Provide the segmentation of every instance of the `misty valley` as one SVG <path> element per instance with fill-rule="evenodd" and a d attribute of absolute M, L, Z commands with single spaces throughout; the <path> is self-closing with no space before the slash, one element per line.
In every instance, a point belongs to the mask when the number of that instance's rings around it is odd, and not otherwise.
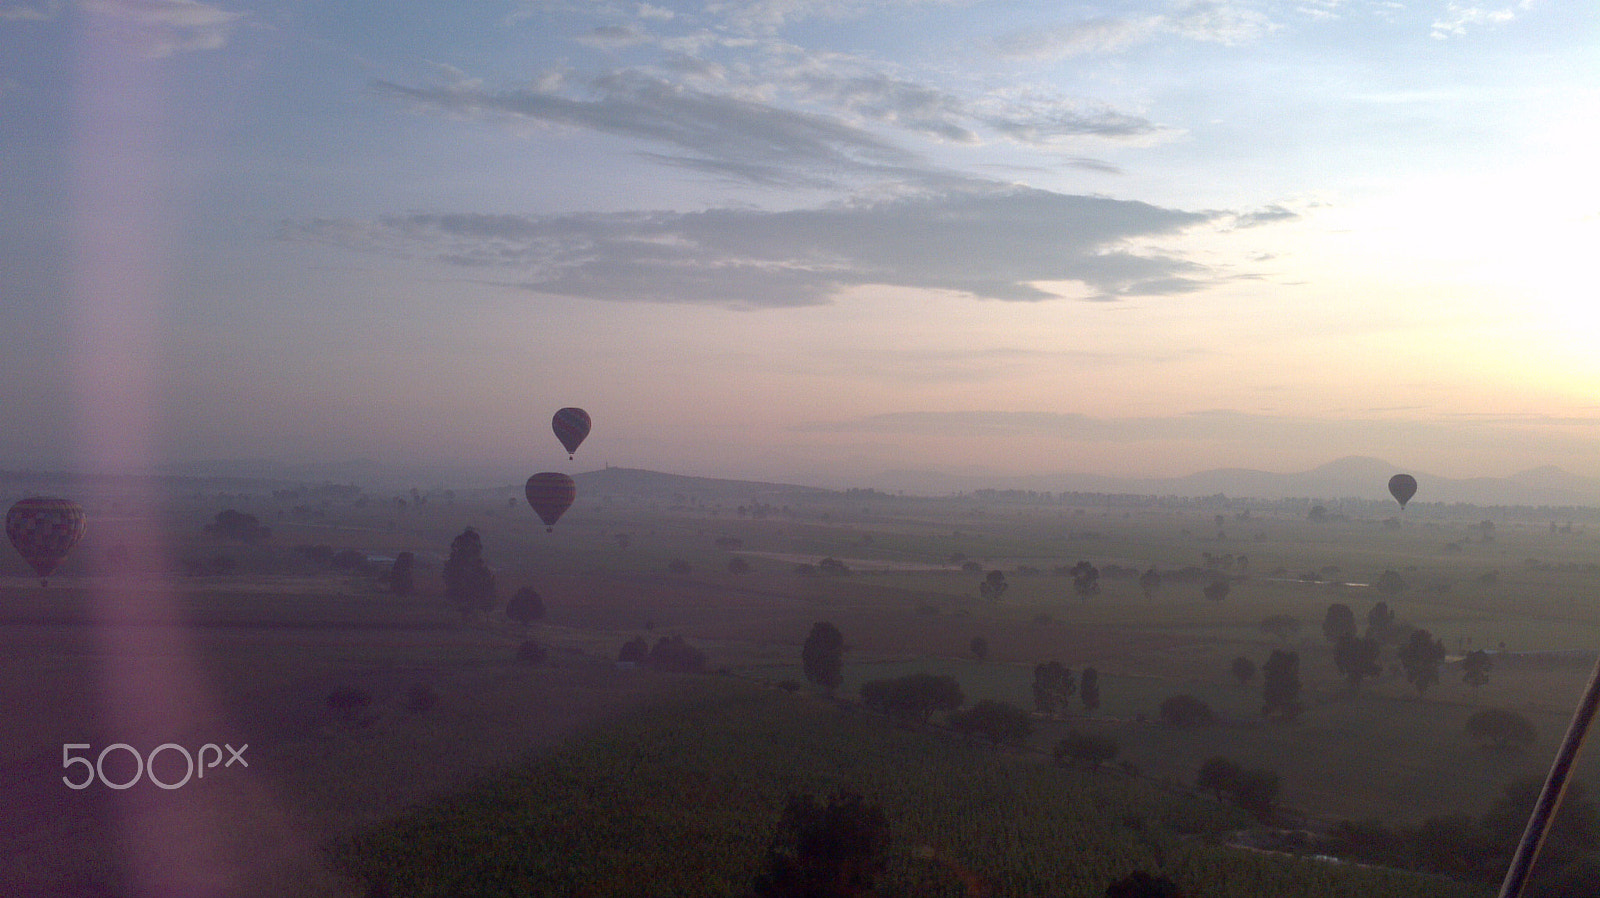
<path fill-rule="evenodd" d="M 993 490 L 938 497 L 715 480 L 612 467 L 575 475 L 576 498 L 549 528 L 531 513 L 521 487 L 399 489 L 215 479 L 8 483 L 14 494 L 75 490 L 90 525 L 45 587 L 14 552 L 0 561 L 1 787 L 11 846 L 0 889 L 18 895 L 214 894 L 364 896 L 547 895 L 1479 896 L 1493 894 L 1600 645 L 1594 510 L 1300 498 L 1275 501 Z M 1576 895 L 1600 866 L 1592 753 L 1580 765 L 1528 895 Z"/>

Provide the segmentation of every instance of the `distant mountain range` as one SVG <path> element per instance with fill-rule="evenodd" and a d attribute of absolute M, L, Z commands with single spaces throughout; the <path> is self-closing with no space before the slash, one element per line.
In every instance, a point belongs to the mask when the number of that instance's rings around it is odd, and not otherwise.
<path fill-rule="evenodd" d="M 1068 473 L 1019 476 L 908 470 L 881 472 L 849 485 L 922 496 L 945 496 L 985 489 L 1191 497 L 1224 494 L 1233 498 L 1274 500 L 1286 498 L 1388 500 L 1387 482 L 1394 473 L 1411 473 L 1420 485 L 1413 502 L 1494 506 L 1600 507 L 1600 479 L 1576 475 L 1552 466 L 1535 468 L 1502 478 L 1449 478 L 1399 467 L 1376 458 L 1351 456 L 1303 472 L 1279 473 L 1240 468 L 1219 468 L 1171 478 L 1124 478 Z M 353 484 L 372 490 L 402 490 L 414 485 L 465 488 L 521 488 L 491 471 L 461 473 L 458 479 L 424 471 L 392 468 L 368 459 L 335 465 L 288 465 L 267 461 L 215 462 L 173 469 L 155 478 L 171 487 L 239 491 L 300 484 Z M 751 498 L 825 492 L 820 486 L 710 478 L 617 467 L 575 474 L 584 495 L 642 495 L 670 501 L 679 495 L 699 501 Z M 72 483 L 107 483 L 121 478 L 81 478 L 67 473 L 0 471 L 0 492 L 68 490 Z"/>
<path fill-rule="evenodd" d="M 971 491 L 984 488 L 1087 492 L 1192 497 L 1220 494 L 1241 498 L 1274 499 L 1286 498 L 1388 500 L 1387 482 L 1394 473 L 1413 474 L 1420 487 L 1412 502 L 1425 503 L 1551 507 L 1600 506 L 1600 479 L 1583 477 L 1552 466 L 1540 467 L 1501 478 L 1449 478 L 1422 471 L 1405 469 L 1376 458 L 1350 456 L 1302 472 L 1280 473 L 1240 468 L 1219 468 L 1171 478 L 1124 478 L 1071 474 L 1001 477 L 977 475 L 951 475 L 940 472 L 890 472 L 883 476 L 892 488 L 925 493 L 928 482 L 948 484 L 947 492 Z"/>

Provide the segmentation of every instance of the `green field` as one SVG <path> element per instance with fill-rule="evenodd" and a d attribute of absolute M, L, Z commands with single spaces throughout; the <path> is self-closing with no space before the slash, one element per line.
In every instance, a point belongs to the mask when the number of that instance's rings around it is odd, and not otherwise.
<path fill-rule="evenodd" d="M 652 490 L 649 479 L 590 492 L 547 534 L 510 490 L 428 496 L 424 503 L 342 494 L 314 505 L 264 495 L 185 493 L 155 518 L 104 520 L 45 590 L 10 555 L 0 562 L 0 808 L 15 864 L 0 879 L 7 895 L 156 895 L 197 880 L 236 895 L 363 895 L 368 881 L 388 880 L 392 894 L 512 894 L 493 882 L 554 894 L 737 894 L 757 871 L 786 792 L 850 786 L 885 807 L 895 842 L 888 894 L 960 894 L 915 848 L 931 844 L 1005 895 L 1094 895 L 1129 869 L 1160 867 L 1201 895 L 1478 895 L 1477 887 L 1226 848 L 1216 833 L 1247 825 L 1238 811 L 1189 793 L 1201 761 L 1219 754 L 1281 775 L 1280 818 L 1317 830 L 1351 818 L 1408 826 L 1451 812 L 1483 813 L 1507 782 L 1546 767 L 1593 661 L 1538 654 L 1600 646 L 1600 567 L 1588 532 L 1552 533 L 1534 510 L 1411 508 L 1397 529 L 1382 510 L 1317 524 L 1268 504 L 1176 502 L 1096 506 L 853 495 L 685 480 Z M 970 702 L 993 698 L 1031 709 L 1032 666 L 1044 660 L 1101 671 L 1101 707 L 1038 720 L 1026 746 L 995 751 L 934 728 L 922 733 L 770 686 L 803 679 L 799 647 L 815 621 L 832 621 L 846 637 L 843 698 L 865 682 L 919 671 L 953 676 Z M 1379 599 L 1449 648 L 1439 684 L 1422 694 L 1389 671 L 1351 692 L 1338 674 L 1320 624 L 1330 602 L 1348 603 L 1360 622 Z M 248 744 L 249 769 L 219 769 L 176 790 L 65 786 L 62 746 L 122 744 L 146 754 L 159 745 Z M 496 611 L 464 618 L 445 604 L 438 568 L 452 538 L 469 524 L 479 530 L 503 600 L 523 584 L 541 592 L 549 613 L 526 631 Z M 1305 711 L 1292 725 L 1262 721 L 1260 679 L 1241 686 L 1227 670 L 1236 655 L 1261 662 L 1277 647 L 1299 652 Z M 725 675 L 696 678 L 615 667 L 624 641 L 680 634 Z M 1464 736 L 1465 719 L 1484 707 L 1513 708 L 1535 723 L 1539 739 L 1524 753 L 1486 752 Z M 1113 736 L 1125 771 L 1094 776 L 1051 766 L 1048 751 L 1071 728 Z M 396 597 L 380 582 L 388 561 L 336 571 L 295 548 L 308 545 L 419 557 L 416 594 Z M 274 530 L 269 541 L 245 546 L 202 532 L 223 507 L 248 511 Z M 1159 703 L 1178 693 L 1203 698 L 1222 718 L 1211 728 L 1181 731 L 1159 723 Z M 1504 646 L 1509 653 L 1480 690 L 1461 683 L 1460 652 Z M 1099 593 L 1082 599 L 1056 570 L 1084 560 L 1106 571 Z M 373 702 L 354 717 L 330 710 L 325 698 L 336 689 L 364 689 Z M 1266 615 L 1294 615 L 1302 629 L 1285 641 L 1260 629 Z M 1220 602 L 1202 597 L 1208 555 L 1231 588 Z M 514 649 L 529 637 L 550 649 L 545 665 L 517 664 Z M 847 576 L 800 576 L 797 563 L 841 559 Z M 1000 569 L 1010 585 L 998 601 L 979 597 L 979 581 Z M 1128 572 L 1152 567 L 1168 576 L 1148 599 Z M 1367 585 L 1394 569 L 1408 589 L 1386 595 Z M 416 686 L 438 697 L 425 711 L 407 705 Z M 638 886 L 671 870 L 677 892 Z M 1591 752 L 1579 778 L 1600 782 Z M 668 831 L 674 847 L 642 847 Z M 1050 841 L 1071 819 L 1074 838 Z"/>

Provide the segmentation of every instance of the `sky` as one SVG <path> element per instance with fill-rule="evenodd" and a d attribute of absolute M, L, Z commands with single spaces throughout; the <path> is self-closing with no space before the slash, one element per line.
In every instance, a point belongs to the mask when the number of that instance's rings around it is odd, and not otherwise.
<path fill-rule="evenodd" d="M 1175 476 L 1224 465 L 1293 472 L 1356 454 L 1446 476 L 1499 476 L 1546 465 L 1600 477 L 1600 320 L 1591 270 L 1600 236 L 1600 14 L 1577 0 L 1042 2 L 967 0 L 763 0 L 735 3 L 0 0 L 0 467 L 163 470 L 226 459 L 336 465 L 353 459 L 496 478 L 615 465 L 711 476 L 869 487 L 890 472 Z M 549 430 L 561 406 L 586 407 L 595 429 L 572 461 Z"/>

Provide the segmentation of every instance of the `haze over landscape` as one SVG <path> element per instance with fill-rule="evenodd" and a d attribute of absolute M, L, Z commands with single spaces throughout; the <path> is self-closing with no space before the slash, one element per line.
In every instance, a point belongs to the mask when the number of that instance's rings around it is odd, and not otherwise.
<path fill-rule="evenodd" d="M 1218 467 L 1297 473 L 1352 455 L 1448 478 L 1503 477 L 1548 466 L 1600 478 L 1594 312 L 1587 258 L 1600 232 L 1592 151 L 1600 124 L 1595 17 L 1580 3 L 1121 3 L 1094 9 L 998 2 L 771 2 L 723 5 L 533 2 L 392 5 L 8 1 L 0 5 L 0 243 L 5 328 L 0 329 L 0 463 L 9 468 L 206 471 L 205 462 L 259 459 L 323 469 L 363 457 L 390 469 L 511 482 L 561 461 L 544 439 L 553 408 L 580 404 L 596 417 L 587 463 L 809 484 L 940 490 L 1027 477 L 1175 478 Z"/>

